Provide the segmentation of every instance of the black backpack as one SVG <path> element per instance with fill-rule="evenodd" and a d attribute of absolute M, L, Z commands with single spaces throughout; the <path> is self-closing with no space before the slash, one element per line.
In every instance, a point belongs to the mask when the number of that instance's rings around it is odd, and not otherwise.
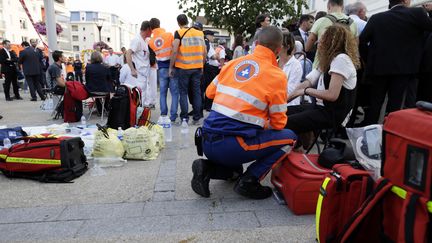
<path fill-rule="evenodd" d="M 124 130 L 130 127 L 130 108 L 129 91 L 128 87 L 124 85 L 120 85 L 115 92 L 114 96 L 110 99 L 110 110 L 108 118 L 107 126 L 113 129 L 118 129 L 119 126 Z"/>
<path fill-rule="evenodd" d="M 348 18 L 340 19 L 337 18 L 333 15 L 329 14 L 328 13 L 325 17 L 332 21 L 333 24 L 340 24 L 345 26 L 349 28 L 354 21 L 354 20 L 349 17 Z"/>

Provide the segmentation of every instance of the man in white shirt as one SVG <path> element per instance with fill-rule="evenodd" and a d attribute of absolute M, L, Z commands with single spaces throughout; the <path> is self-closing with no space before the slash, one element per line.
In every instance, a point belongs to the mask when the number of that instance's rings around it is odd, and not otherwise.
<path fill-rule="evenodd" d="M 150 37 L 152 32 L 149 21 L 143 21 L 140 30 L 140 34 L 131 41 L 130 46 L 126 54 L 127 63 L 131 71 L 132 76 L 138 79 L 138 86 L 144 94 L 147 87 L 150 71 L 150 61 L 149 57 L 150 55 L 148 45 L 145 40 L 146 38 Z M 144 97 L 144 104 L 146 104 L 145 101 L 146 97 Z"/>
<path fill-rule="evenodd" d="M 364 4 L 360 2 L 355 2 L 357 3 L 350 4 L 345 7 L 345 11 L 348 16 L 353 19 L 357 26 L 357 36 L 359 36 L 365 27 L 367 23 L 365 20 L 367 19 L 366 16 L 367 9 L 365 5 Z"/>
<path fill-rule="evenodd" d="M 112 79 L 115 84 L 118 84 L 119 76 L 119 68 L 121 67 L 121 63 L 120 59 L 117 55 L 113 53 L 113 49 L 111 47 L 107 50 L 109 50 L 109 54 L 104 60 L 104 62 L 109 68 L 111 76 Z"/>

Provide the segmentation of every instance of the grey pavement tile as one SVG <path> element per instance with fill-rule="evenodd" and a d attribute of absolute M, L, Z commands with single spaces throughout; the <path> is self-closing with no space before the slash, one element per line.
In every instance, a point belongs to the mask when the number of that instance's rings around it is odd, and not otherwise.
<path fill-rule="evenodd" d="M 307 226 L 314 225 L 315 221 L 315 215 L 307 215 L 297 216 L 290 212 L 288 208 L 284 210 L 281 209 L 277 210 L 260 210 L 254 211 L 260 223 L 264 227 L 279 226 L 298 225 L 303 225 Z"/>
<path fill-rule="evenodd" d="M 153 199 L 151 200 L 160 202 L 163 201 L 173 201 L 175 198 L 175 192 L 173 191 L 167 191 L 161 192 L 157 191 L 153 193 Z"/>
<path fill-rule="evenodd" d="M 154 191 L 157 192 L 173 191 L 174 193 L 175 189 L 175 183 L 156 183 Z"/>
<path fill-rule="evenodd" d="M 79 231 L 76 236 L 78 237 L 89 237 L 87 236 L 96 237 L 120 236 L 125 235 L 137 235 L 147 233 L 170 232 L 170 217 L 164 216 L 155 216 L 153 217 L 124 218 L 101 219 L 95 220 L 87 220 L 83 226 Z"/>
<path fill-rule="evenodd" d="M 163 169 L 159 170 L 159 175 L 157 176 L 164 177 L 174 177 L 176 174 L 176 169 L 174 168 L 170 168 L 166 169 Z"/>
<path fill-rule="evenodd" d="M 165 177 L 163 177 L 159 176 L 156 181 L 156 184 L 163 183 L 175 183 L 176 179 L 175 176 Z"/>
<path fill-rule="evenodd" d="M 0 224 L 0 242 L 21 241 L 30 241 L 50 239 L 59 239 L 72 238 L 78 231 L 84 222 L 82 221 L 61 221 L 57 222 L 44 222 L 32 223 L 10 224 Z"/>
<path fill-rule="evenodd" d="M 237 213 L 209 213 L 203 214 L 181 215 L 172 216 L 171 219 L 172 224 L 171 229 L 172 232 L 197 232 L 219 230 L 251 229 L 260 227 L 258 220 L 252 212 L 239 212 Z"/>
<path fill-rule="evenodd" d="M 271 196 L 270 198 L 262 200 L 252 200 L 244 198 L 231 199 L 222 199 L 221 202 L 222 207 L 225 212 L 247 211 L 261 210 L 270 209 L 286 210 L 286 206 L 282 205 L 278 205 L 278 204 Z"/>
<path fill-rule="evenodd" d="M 146 203 L 119 203 L 115 204 L 98 204 L 80 205 L 76 205 L 68 206 L 61 214 L 58 219 L 60 220 L 83 219 L 113 218 L 136 217 L 142 216 L 144 205 Z"/>
<path fill-rule="evenodd" d="M 209 213 L 222 212 L 222 207 L 221 209 L 219 200 L 185 200 L 183 201 L 156 202 L 149 202 L 145 204 L 144 211 L 144 215 L 181 215 L 192 214 Z"/>
<path fill-rule="evenodd" d="M 66 207 L 64 206 L 60 206 L 56 207 L 45 207 L 23 208 L 0 208 L 0 224 L 5 223 L 31 222 L 48 221 L 56 219 Z"/>
<path fill-rule="evenodd" d="M 161 160 L 161 167 L 164 166 L 168 166 L 175 167 L 177 162 L 175 159 L 171 159 L 163 158 Z"/>

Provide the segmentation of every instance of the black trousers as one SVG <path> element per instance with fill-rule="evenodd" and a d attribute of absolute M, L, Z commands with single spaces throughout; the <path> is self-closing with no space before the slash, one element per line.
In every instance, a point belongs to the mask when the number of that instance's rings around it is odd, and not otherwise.
<path fill-rule="evenodd" d="M 113 67 L 109 67 L 111 78 L 112 79 L 114 84 L 117 86 L 119 85 L 119 71 L 117 67 L 111 66 Z"/>
<path fill-rule="evenodd" d="M 36 74 L 38 75 L 25 75 L 25 77 L 29 87 L 32 100 L 33 99 L 37 99 L 36 92 L 37 92 L 39 96 L 42 100 L 45 99 L 44 94 L 43 94 L 40 82 L 40 74 Z"/>
<path fill-rule="evenodd" d="M 75 80 L 77 81 L 81 81 L 79 82 L 83 83 L 83 76 L 82 72 L 76 72 L 75 70 Z"/>
<path fill-rule="evenodd" d="M 417 96 L 417 100 L 419 101 L 423 101 L 432 102 L 432 72 L 428 73 L 421 73 L 419 76 L 419 80 Z"/>
<path fill-rule="evenodd" d="M 305 104 L 301 105 L 293 106 L 288 106 L 287 114 L 288 118 L 287 125 L 284 127 L 295 132 L 297 135 L 302 133 L 335 127 L 333 123 L 333 117 L 331 113 L 322 106 L 318 105 L 310 104 Z"/>
<path fill-rule="evenodd" d="M 17 73 L 15 72 L 7 72 L 9 73 L 4 73 L 5 77 L 4 89 L 5 97 L 6 99 L 10 98 L 10 87 L 12 83 L 13 91 L 15 97 L 20 97 L 19 93 L 19 89 L 17 81 Z"/>
<path fill-rule="evenodd" d="M 362 125 L 369 125 L 378 123 L 382 106 L 387 94 L 388 96 L 388 101 L 385 114 L 402 109 L 415 107 L 418 80 L 415 75 L 388 75 L 386 76 L 377 76 L 372 78 L 369 93 L 370 106 L 365 115 L 365 119 Z"/>
<path fill-rule="evenodd" d="M 210 110 L 212 105 L 213 100 L 206 97 L 205 92 L 210 83 L 212 82 L 215 77 L 219 74 L 220 70 L 219 68 L 208 64 L 207 63 L 204 67 L 204 81 L 202 87 L 202 92 L 204 96 L 204 106 L 203 108 L 207 110 Z"/>

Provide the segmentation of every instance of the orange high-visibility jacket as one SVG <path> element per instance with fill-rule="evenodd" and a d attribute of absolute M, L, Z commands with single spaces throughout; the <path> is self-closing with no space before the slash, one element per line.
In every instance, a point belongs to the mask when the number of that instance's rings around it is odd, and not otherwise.
<path fill-rule="evenodd" d="M 189 29 L 189 32 L 187 28 L 178 30 L 180 37 L 182 37 L 178 51 L 175 63 L 175 67 L 183 69 L 196 69 L 203 68 L 204 63 L 205 49 L 205 45 L 203 33 L 202 31 L 199 31 L 193 28 Z M 186 30 L 188 32 L 185 34 Z"/>
<path fill-rule="evenodd" d="M 275 54 L 269 49 L 263 46 L 259 45 L 252 54 L 233 60 L 223 67 L 220 73 L 207 88 L 206 95 L 209 99 L 214 99 L 213 103 L 212 110 L 239 121 L 260 126 L 279 130 L 285 127 L 287 120 L 286 112 L 287 110 L 287 79 L 282 70 L 278 67 Z"/>
<path fill-rule="evenodd" d="M 158 61 L 165 61 L 170 60 L 170 58 L 172 50 L 172 43 L 174 39 L 173 35 L 170 33 L 165 31 L 165 29 L 161 28 L 157 28 L 153 30 L 153 34 L 152 37 L 149 42 L 149 47 L 150 45 L 151 49 L 155 51 L 156 55 Z"/>

